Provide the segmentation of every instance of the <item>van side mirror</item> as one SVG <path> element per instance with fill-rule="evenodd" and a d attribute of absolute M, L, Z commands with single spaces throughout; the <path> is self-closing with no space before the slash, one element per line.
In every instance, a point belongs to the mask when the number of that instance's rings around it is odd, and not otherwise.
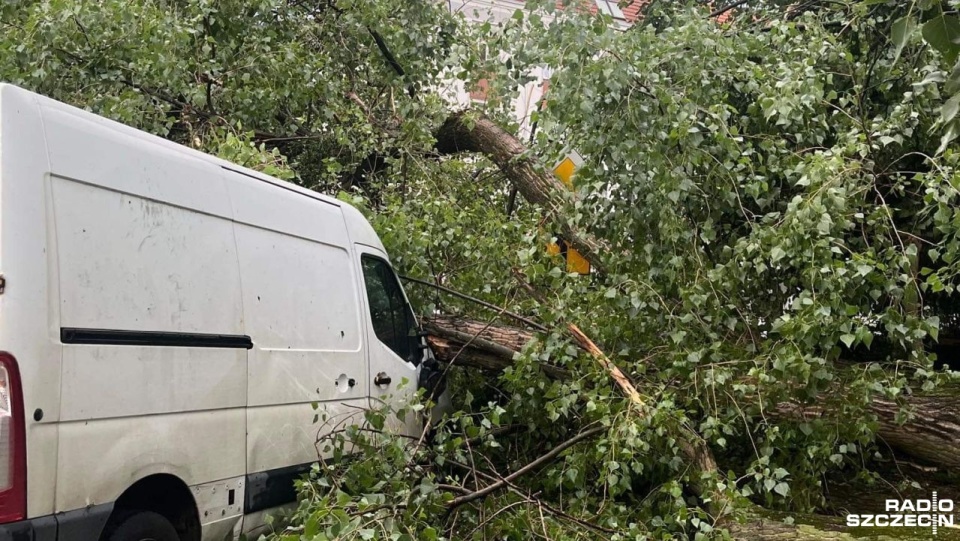
<path fill-rule="evenodd" d="M 420 331 L 415 334 L 409 335 L 407 340 L 410 340 L 409 355 L 406 360 L 415 366 L 419 366 L 424 357 L 423 353 L 430 348 L 425 341 L 426 336 L 428 336 L 428 333 Z"/>

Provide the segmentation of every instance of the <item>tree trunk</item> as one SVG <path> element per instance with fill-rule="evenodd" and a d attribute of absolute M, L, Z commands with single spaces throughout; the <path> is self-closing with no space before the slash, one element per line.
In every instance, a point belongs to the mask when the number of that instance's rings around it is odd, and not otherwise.
<path fill-rule="evenodd" d="M 782 520 L 786 517 L 773 514 L 769 516 L 759 515 L 748 516 L 743 522 L 729 522 L 721 525 L 727 528 L 734 539 L 749 540 L 780 541 L 851 541 L 863 539 L 871 539 L 871 537 L 856 537 L 842 531 L 843 527 L 837 517 L 809 516 L 803 517 L 794 524 L 787 524 Z M 802 523 L 803 518 L 810 519 L 814 524 Z M 789 516 L 796 518 L 793 514 Z"/>
<path fill-rule="evenodd" d="M 558 233 L 576 249 L 600 273 L 605 272 L 600 256 L 607 248 L 601 241 L 569 225 L 561 213 L 576 198 L 556 176 L 542 167 L 538 160 L 530 156 L 524 144 L 493 121 L 478 113 L 456 113 L 449 116 L 436 134 L 436 149 L 442 154 L 451 154 L 461 152 L 479 152 L 487 156 L 503 173 L 527 201 L 542 207 L 548 220 L 560 229 Z"/>
<path fill-rule="evenodd" d="M 946 469 L 954 473 L 960 472 L 960 397 L 953 395 L 941 395 L 937 396 L 911 396 L 907 401 L 915 416 L 903 425 L 896 424 L 896 416 L 900 406 L 891 401 L 875 398 L 871 410 L 877 415 L 879 424 L 878 437 L 893 448 L 929 463 Z"/>
<path fill-rule="evenodd" d="M 876 397 L 871 404 L 871 412 L 876 416 L 878 424 L 877 437 L 881 445 L 886 445 L 899 453 L 910 456 L 953 473 L 960 473 L 960 394 L 940 391 L 933 395 L 915 395 L 904 398 L 907 409 L 912 415 L 906 423 L 898 424 L 897 419 L 901 406 L 894 401 Z M 821 406 L 802 406 L 784 404 L 778 409 L 784 414 L 809 418 L 823 416 L 826 412 Z"/>
<path fill-rule="evenodd" d="M 456 339 L 460 336 L 476 337 L 481 342 L 475 341 L 470 345 L 474 348 L 484 349 L 477 344 L 494 343 L 513 352 L 520 352 L 523 347 L 533 339 L 534 333 L 521 328 L 498 324 L 490 324 L 480 321 L 454 316 L 436 316 L 427 318 L 421 318 L 420 322 L 426 331 L 445 337 Z"/>
<path fill-rule="evenodd" d="M 569 225 L 561 213 L 576 199 L 557 178 L 530 155 L 523 143 L 489 119 L 479 114 L 458 113 L 449 116 L 436 135 L 436 147 L 439 153 L 480 152 L 491 160 L 526 200 L 542 207 L 546 218 L 556 226 L 563 237 L 601 273 L 606 272 L 599 257 L 607 248 L 603 242 Z M 533 333 L 520 328 L 489 324 L 456 317 L 426 317 L 422 322 L 429 335 L 427 339 L 439 361 L 499 372 L 512 365 L 520 351 L 533 337 Z M 947 468 L 956 468 L 960 461 L 960 418 L 936 407 L 934 401 L 910 400 L 917 410 L 915 420 L 902 426 L 894 422 L 898 405 L 878 400 L 873 407 L 880 426 L 877 436 L 899 451 Z M 869 539 L 874 537 L 856 537 L 844 532 L 840 518 L 810 516 L 794 525 L 768 514 L 746 502 L 735 503 L 695 482 L 691 489 L 712 501 L 711 512 L 719 517 L 727 515 L 721 525 L 728 528 L 734 539 L 788 540 L 834 539 L 839 540 Z M 592 355 L 605 367 L 630 400 L 643 409 L 643 401 L 630 382 L 575 325 L 570 325 L 570 332 L 580 347 Z M 709 447 L 694 433 L 680 441 L 684 453 L 695 469 L 708 474 L 717 473 L 717 465 Z M 539 366 L 550 377 L 563 378 L 570 374 L 561 368 L 544 363 Z M 745 507 L 748 513 L 744 521 L 734 521 L 728 514 L 733 504 Z"/>
<path fill-rule="evenodd" d="M 901 426 L 896 420 L 900 406 L 895 402 L 879 398 L 874 399 L 871 410 L 878 420 L 877 439 L 902 455 L 906 455 L 954 473 L 960 472 L 960 394 L 942 393 L 932 396 L 909 396 L 904 401 L 914 416 Z M 487 370 L 500 371 L 511 365 L 522 347 L 533 338 L 533 333 L 514 327 L 487 324 L 463 318 L 446 316 L 423 319 L 424 328 L 433 335 L 428 339 L 431 344 L 440 346 L 434 349 L 437 359 L 449 363 L 456 357 L 456 362 Z M 826 413 L 822 407 L 784 404 L 780 408 L 780 413 L 791 416 L 818 417 Z M 687 449 L 689 455 L 703 457 L 697 465 L 705 468 L 716 467 L 709 454 L 697 449 Z M 559 367 L 542 364 L 542 369 L 552 377 L 563 378 L 568 373 Z"/>

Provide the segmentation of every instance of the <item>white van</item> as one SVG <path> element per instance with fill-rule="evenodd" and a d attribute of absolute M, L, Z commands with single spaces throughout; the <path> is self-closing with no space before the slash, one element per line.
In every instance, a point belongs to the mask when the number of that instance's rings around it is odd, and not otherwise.
<path fill-rule="evenodd" d="M 0 540 L 187 541 L 232 539 L 261 529 L 267 512 L 295 500 L 294 483 L 317 459 L 314 403 L 332 415 L 354 415 L 381 399 L 402 404 L 416 389 L 425 348 L 406 298 L 376 233 L 358 211 L 346 204 L 9 85 L 0 88 Z M 404 430 L 420 431 L 413 421 Z"/>

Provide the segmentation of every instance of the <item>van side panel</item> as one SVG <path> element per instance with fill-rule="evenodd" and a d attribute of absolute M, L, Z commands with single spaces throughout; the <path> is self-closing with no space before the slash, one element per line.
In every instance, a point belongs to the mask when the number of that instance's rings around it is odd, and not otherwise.
<path fill-rule="evenodd" d="M 43 113 L 51 170 L 59 176 L 83 181 L 109 189 L 229 219 L 231 206 L 226 194 L 220 168 L 184 152 L 178 152 L 161 140 L 156 141 L 141 132 L 139 137 L 132 137 L 116 129 L 117 124 L 80 112 L 69 112 L 67 107 L 44 99 Z M 60 106 L 53 109 L 47 104 Z"/>
<path fill-rule="evenodd" d="M 112 190 L 56 177 L 53 181 L 61 286 L 61 326 L 72 328 L 112 329 L 243 335 L 239 290 L 240 286 L 232 224 L 229 220 Z"/>
<path fill-rule="evenodd" d="M 214 480 L 238 477 L 237 466 L 243 459 L 242 443 L 244 436 L 244 413 L 242 409 L 226 409 L 137 417 L 129 417 L 60 423 L 61 452 L 58 466 L 57 511 L 81 509 L 86 506 L 115 501 L 122 492 L 138 480 L 153 474 L 172 474 L 191 486 Z M 227 499 L 224 493 L 220 506 L 225 506 Z"/>
<path fill-rule="evenodd" d="M 0 85 L 0 207 L 0 270 L 6 278 L 7 288 L 0 298 L 0 348 L 10 352 L 17 358 L 23 384 L 27 443 L 27 515 L 33 517 L 51 514 L 54 509 L 54 487 L 56 482 L 57 422 L 60 406 L 60 354 L 55 296 L 56 272 L 48 263 L 56 258 L 47 246 L 53 232 L 46 227 L 51 218 L 44 194 L 49 188 L 45 173 L 49 170 L 40 113 L 34 96 L 11 86 Z"/>
<path fill-rule="evenodd" d="M 105 124 L 65 110 L 44 107 L 52 172 L 52 202 L 55 218 L 60 317 L 57 325 L 63 341 L 63 354 L 56 512 L 113 501 L 138 480 L 152 474 L 168 473 L 190 486 L 243 476 L 245 472 L 246 338 L 241 305 L 240 280 L 230 204 L 220 168 L 143 139 L 123 136 Z M 209 501 L 210 506 L 227 507 L 225 493 L 222 502 Z"/>
<path fill-rule="evenodd" d="M 357 353 L 360 349 L 359 312 L 352 296 L 355 287 L 350 275 L 343 272 L 351 269 L 350 255 L 345 249 L 249 226 L 237 225 L 238 248 L 244 284 L 244 305 L 250 308 L 246 312 L 247 329 L 256 339 L 255 350 L 271 349 Z M 264 393 L 260 391 L 251 398 L 250 404 L 257 404 Z"/>

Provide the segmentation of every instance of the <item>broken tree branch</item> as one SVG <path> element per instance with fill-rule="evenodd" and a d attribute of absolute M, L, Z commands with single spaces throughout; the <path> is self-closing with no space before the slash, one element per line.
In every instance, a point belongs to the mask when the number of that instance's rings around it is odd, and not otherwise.
<path fill-rule="evenodd" d="M 462 152 L 480 152 L 492 161 L 526 200 L 541 207 L 547 219 L 559 229 L 558 233 L 564 237 L 581 255 L 587 259 L 598 273 L 604 274 L 606 270 L 600 256 L 608 250 L 607 245 L 591 235 L 572 226 L 563 217 L 562 213 L 577 197 L 551 172 L 544 168 L 519 139 L 482 114 L 461 112 L 450 115 L 436 133 L 436 150 L 441 154 L 452 154 Z"/>
<path fill-rule="evenodd" d="M 641 410 L 645 408 L 645 403 L 637 389 L 629 379 L 579 327 L 572 323 L 567 323 L 567 330 L 579 346 L 592 355 L 598 363 L 614 380 L 617 385 L 628 399 Z M 514 270 L 514 276 L 523 288 L 540 303 L 544 304 L 545 300 L 541 294 L 527 282 L 519 271 Z"/>
<path fill-rule="evenodd" d="M 491 371 L 500 372 L 512 365 L 516 356 L 529 341 L 533 339 L 533 334 L 523 329 L 501 325 L 489 325 L 468 319 L 451 316 L 436 316 L 421 319 L 421 325 L 428 334 L 427 341 L 438 361 L 452 363 L 455 359 L 457 364 Z M 550 377 L 557 379 L 569 378 L 569 372 L 561 368 L 541 362 L 539 368 Z M 477 335 L 481 340 L 467 343 L 464 338 Z M 495 348 L 483 347 L 493 343 Z"/>
<path fill-rule="evenodd" d="M 598 531 L 609 535 L 617 533 L 617 531 L 588 521 L 569 514 L 532 495 L 522 492 L 518 486 L 508 480 L 505 488 L 518 496 L 527 500 L 535 502 L 555 516 L 568 520 L 586 528 Z M 479 470 L 472 472 L 487 481 L 492 482 L 502 481 L 504 478 L 498 475 L 492 475 Z M 447 463 L 468 471 L 472 470 L 471 466 L 461 463 L 457 461 L 448 459 Z"/>
<path fill-rule="evenodd" d="M 718 518 L 726 514 L 733 507 L 727 495 L 710 483 L 710 478 L 718 473 L 718 468 L 715 458 L 705 440 L 690 427 L 682 426 L 678 428 L 685 437 L 678 438 L 678 444 L 688 462 L 697 472 L 691 476 L 691 490 L 708 503 L 708 507 Z M 577 343 L 594 357 L 597 362 L 611 377 L 624 395 L 636 409 L 636 413 L 642 418 L 647 415 L 646 403 L 632 382 L 580 328 L 572 323 L 567 323 L 567 330 Z M 539 292 L 529 284 L 521 273 L 514 268 L 514 275 L 522 287 L 542 304 L 546 301 Z"/>
<path fill-rule="evenodd" d="M 750 0 L 738 0 L 728 5 L 718 9 L 714 11 L 709 14 L 708 18 L 715 18 L 720 16 L 730 11 L 747 3 Z"/>
<path fill-rule="evenodd" d="M 903 397 L 901 402 L 875 397 L 869 409 L 877 420 L 877 438 L 896 452 L 954 472 L 960 471 L 960 404 L 955 387 L 932 395 L 917 394 Z M 534 335 L 529 332 L 511 326 L 491 326 L 480 335 L 485 341 L 496 343 L 510 351 L 509 357 L 471 347 L 464 350 L 458 361 L 480 369 L 499 372 L 513 365 L 513 358 Z M 785 403 L 777 407 L 776 414 L 784 418 L 807 419 L 825 417 L 829 413 L 824 405 L 804 405 Z M 716 470 L 716 465 L 711 454 L 701 447 L 702 441 L 681 442 L 685 447 L 684 454 L 692 458 L 698 469 L 709 471 Z M 481 324 L 468 319 L 445 316 L 430 319 L 426 329 L 453 328 L 467 333 Z M 440 337 L 438 332 L 427 338 L 439 360 L 446 361 L 445 355 L 456 353 L 460 346 L 455 340 Z M 571 376 L 568 371 L 542 362 L 541 367 L 548 376 L 561 379 Z M 912 415 L 903 425 L 897 421 L 900 409 L 905 406 Z M 579 339 L 576 344 L 589 351 Z"/>
<path fill-rule="evenodd" d="M 571 323 L 566 326 L 570 334 L 579 345 L 593 356 L 596 361 L 607 371 L 629 400 L 636 405 L 641 408 L 645 406 L 644 401 L 634 385 L 627 377 L 604 353 L 579 327 Z"/>

